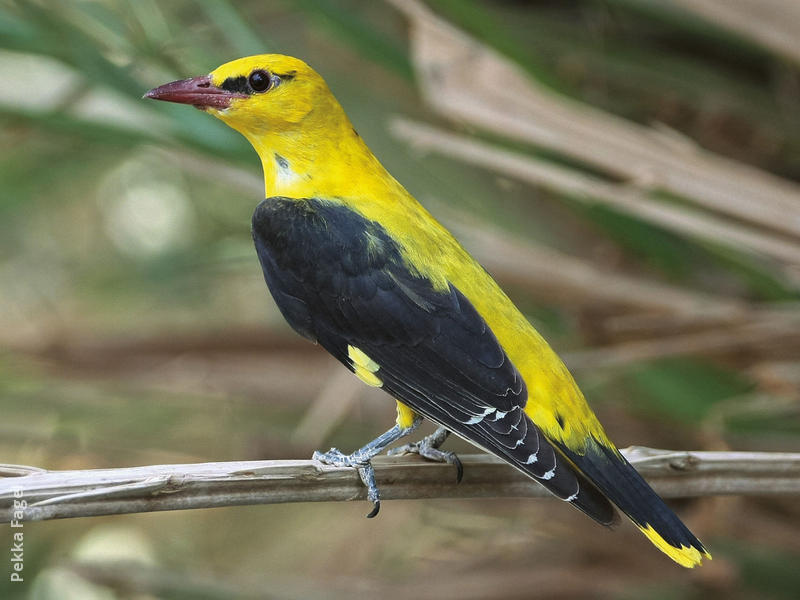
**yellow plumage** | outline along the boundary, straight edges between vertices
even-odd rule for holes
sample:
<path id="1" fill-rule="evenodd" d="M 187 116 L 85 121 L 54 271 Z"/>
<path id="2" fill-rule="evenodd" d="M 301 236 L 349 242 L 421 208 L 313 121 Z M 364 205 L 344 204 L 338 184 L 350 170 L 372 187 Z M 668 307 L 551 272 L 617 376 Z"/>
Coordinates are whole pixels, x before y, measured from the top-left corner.
<path id="1" fill-rule="evenodd" d="M 453 285 L 475 307 L 522 378 L 527 389 L 526 415 L 555 446 L 557 459 L 590 479 L 620 507 L 658 548 L 684 567 L 696 566 L 708 554 L 678 520 L 668 535 L 677 540 L 687 534 L 694 545 L 686 546 L 679 541 L 669 542 L 649 524 L 649 517 L 622 490 L 610 489 L 597 481 L 620 474 L 624 483 L 632 470 L 611 443 L 564 364 L 495 282 L 447 230 L 430 215 L 380 164 L 356 131 L 321 77 L 301 60 L 281 55 L 260 55 L 236 60 L 219 67 L 189 92 L 201 94 L 204 88 L 226 96 L 224 102 L 177 99 L 153 89 L 151 97 L 198 105 L 246 136 L 262 161 L 267 198 L 298 199 L 322 199 L 327 204 L 340 206 L 371 222 L 378 223 L 397 249 L 409 274 L 429 282 L 433 290 L 446 295 Z M 383 387 L 382 366 L 360 348 L 348 344 L 345 358 L 356 375 L 369 386 Z M 414 410 L 398 400 L 398 427 L 409 429 L 418 421 Z M 384 241 L 368 231 L 364 233 L 367 253 L 380 255 Z M 253 72 L 272 79 L 269 89 L 249 89 Z M 635 492 L 658 499 L 642 480 Z M 669 508 L 658 506 L 658 517 L 672 523 Z M 536 476 L 545 484 L 553 476 L 554 470 Z M 464 424 L 479 423 L 488 411 Z M 168 85 L 189 89 L 188 81 Z M 538 456 L 534 450 L 527 462 L 534 463 Z M 495 421 L 506 415 L 497 410 Z M 414 290 L 405 290 L 413 302 Z"/>
<path id="2" fill-rule="evenodd" d="M 413 410 L 401 402 L 397 401 L 397 424 L 403 428 L 408 428 L 412 426 L 415 420 L 416 416 Z"/>
<path id="3" fill-rule="evenodd" d="M 379 365 L 371 359 L 361 350 L 353 346 L 348 346 L 348 357 L 352 362 L 356 376 L 369 386 L 376 387 L 381 387 L 383 382 L 374 374 L 379 370 Z"/>
<path id="4" fill-rule="evenodd" d="M 693 568 L 702 564 L 703 558 L 710 559 L 713 557 L 708 552 L 699 550 L 693 547 L 682 545 L 676 547 L 668 543 L 650 526 L 643 527 L 638 526 L 639 530 L 660 550 L 680 565 L 687 568 Z"/>
<path id="5" fill-rule="evenodd" d="M 565 365 L 484 269 L 470 256 L 457 240 L 386 171 L 360 137 L 350 135 L 353 125 L 322 79 L 302 61 L 280 54 L 244 58 L 222 65 L 210 74 L 215 85 L 267 63 L 275 73 L 294 73 L 295 80 L 305 82 L 302 91 L 277 87 L 274 95 L 261 98 L 256 97 L 233 102 L 230 109 L 211 112 L 247 138 L 259 154 L 264 171 L 266 195 L 301 198 L 318 197 L 335 198 L 370 219 L 381 223 L 395 240 L 401 243 L 408 264 L 444 290 L 451 281 L 470 300 L 489 325 L 526 381 L 530 395 L 538 400 L 527 405 L 526 412 L 548 435 L 577 450 L 582 449 L 584 441 L 590 435 L 607 445 L 612 445 Z M 314 140 L 313 146 L 300 144 L 288 125 L 303 121 L 303 140 Z M 294 175 L 282 175 L 274 154 L 287 158 Z M 563 415 L 565 426 L 562 430 L 556 421 L 556 413 Z"/>

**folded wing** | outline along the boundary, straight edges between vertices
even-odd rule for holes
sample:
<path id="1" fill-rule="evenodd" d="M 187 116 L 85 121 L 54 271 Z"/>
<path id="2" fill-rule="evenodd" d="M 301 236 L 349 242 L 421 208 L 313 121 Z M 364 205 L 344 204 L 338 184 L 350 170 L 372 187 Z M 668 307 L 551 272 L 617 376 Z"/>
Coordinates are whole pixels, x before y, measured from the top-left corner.
<path id="1" fill-rule="evenodd" d="M 320 344 L 352 370 L 358 369 L 351 357 L 355 348 L 372 361 L 371 372 L 386 391 L 417 412 L 505 460 L 538 481 L 559 498 L 567 500 L 604 525 L 612 523 L 616 514 L 611 504 L 545 436 L 523 411 L 529 399 L 524 381 L 485 322 L 465 296 L 451 284 L 436 286 L 405 263 L 397 243 L 378 224 L 335 202 L 270 198 L 257 207 L 253 220 L 253 236 L 267 283 L 284 316 L 297 331 Z"/>

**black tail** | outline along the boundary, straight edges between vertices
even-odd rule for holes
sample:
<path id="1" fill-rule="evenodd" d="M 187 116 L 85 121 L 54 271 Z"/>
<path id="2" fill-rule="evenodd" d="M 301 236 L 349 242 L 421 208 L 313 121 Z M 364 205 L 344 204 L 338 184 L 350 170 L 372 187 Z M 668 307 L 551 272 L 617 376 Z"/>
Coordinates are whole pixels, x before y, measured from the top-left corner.
<path id="1" fill-rule="evenodd" d="M 682 566 L 693 567 L 700 564 L 703 557 L 711 558 L 702 544 L 653 490 L 625 458 L 614 449 L 605 447 L 593 439 L 588 444 L 585 454 L 578 454 L 561 445 L 559 449 L 605 496 L 633 521 L 636 526 L 661 550 Z"/>

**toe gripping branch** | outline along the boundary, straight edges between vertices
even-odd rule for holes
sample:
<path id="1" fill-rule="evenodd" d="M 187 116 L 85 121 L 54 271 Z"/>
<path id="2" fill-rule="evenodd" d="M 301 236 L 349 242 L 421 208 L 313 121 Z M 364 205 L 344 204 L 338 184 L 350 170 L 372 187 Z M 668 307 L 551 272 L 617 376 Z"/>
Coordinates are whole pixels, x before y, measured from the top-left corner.
<path id="1" fill-rule="evenodd" d="M 417 429 L 422 420 L 419 416 L 410 426 L 404 428 L 396 425 L 360 449 L 349 455 L 343 454 L 340 450 L 333 448 L 324 453 L 318 451 L 314 452 L 312 459 L 332 466 L 343 467 L 352 467 L 357 469 L 360 477 L 367 489 L 367 499 L 373 503 L 373 508 L 366 518 L 374 518 L 380 512 L 380 494 L 375 479 L 375 475 L 371 460 L 388 446 Z"/>
<path id="2" fill-rule="evenodd" d="M 374 468 L 371 463 L 371 458 L 380 452 L 370 455 L 364 453 L 365 447 L 349 455 L 345 455 L 339 450 L 335 448 L 331 448 L 328 452 L 323 453 L 318 451 L 314 452 L 312 459 L 332 466 L 356 468 L 361 479 L 367 490 L 367 499 L 373 503 L 373 508 L 370 513 L 366 515 L 369 519 L 377 515 L 380 509 L 380 494 L 375 479 Z"/>
<path id="3" fill-rule="evenodd" d="M 434 433 L 417 442 L 409 443 L 389 451 L 386 455 L 402 455 L 415 453 L 428 460 L 435 462 L 446 463 L 454 465 L 457 470 L 457 483 L 461 482 L 463 475 L 463 466 L 456 453 L 440 450 L 439 447 L 446 441 L 450 434 L 448 430 L 443 427 L 439 427 Z"/>

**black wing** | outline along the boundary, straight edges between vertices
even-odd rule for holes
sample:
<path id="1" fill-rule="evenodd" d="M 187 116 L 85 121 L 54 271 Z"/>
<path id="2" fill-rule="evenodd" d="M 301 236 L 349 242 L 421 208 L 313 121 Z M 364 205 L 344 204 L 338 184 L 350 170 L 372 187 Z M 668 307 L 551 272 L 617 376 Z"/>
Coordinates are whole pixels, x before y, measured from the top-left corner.
<path id="1" fill-rule="evenodd" d="M 528 398 L 525 383 L 488 326 L 469 301 L 454 285 L 439 290 L 404 263 L 397 245 L 380 225 L 339 204 L 320 200 L 270 198 L 258 205 L 253 218 L 253 237 L 268 286 L 285 318 L 302 335 L 317 342 L 353 371 L 348 349 L 354 346 L 380 366 L 375 373 L 386 391 L 419 413 L 498 456 L 533 477 L 559 498 L 571 501 L 595 519 L 608 525 L 616 514 L 608 501 L 561 455 L 523 411 Z"/>

